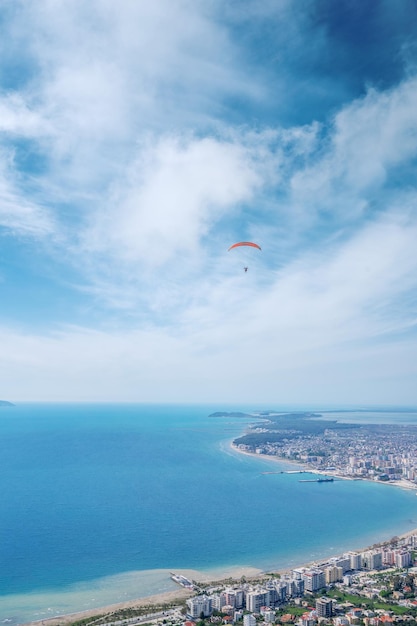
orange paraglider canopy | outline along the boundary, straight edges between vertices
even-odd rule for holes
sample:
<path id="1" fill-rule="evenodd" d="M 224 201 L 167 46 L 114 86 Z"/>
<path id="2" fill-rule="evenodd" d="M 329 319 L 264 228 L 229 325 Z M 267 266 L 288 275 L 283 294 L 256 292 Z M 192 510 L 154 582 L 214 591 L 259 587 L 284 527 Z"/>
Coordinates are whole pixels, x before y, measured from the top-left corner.
<path id="1" fill-rule="evenodd" d="M 261 247 L 257 244 L 253 242 L 238 242 L 229 247 L 228 251 L 229 251 L 237 247 L 243 246 L 247 246 L 256 248 L 260 250 L 261 250 Z"/>

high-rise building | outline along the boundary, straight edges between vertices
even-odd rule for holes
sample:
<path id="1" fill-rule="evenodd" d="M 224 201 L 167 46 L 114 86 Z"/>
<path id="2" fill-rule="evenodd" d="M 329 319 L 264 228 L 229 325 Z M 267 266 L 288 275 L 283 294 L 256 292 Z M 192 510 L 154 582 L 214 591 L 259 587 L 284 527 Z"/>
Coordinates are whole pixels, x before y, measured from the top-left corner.
<path id="1" fill-rule="evenodd" d="M 343 576 L 343 571 L 342 567 L 332 566 L 331 567 L 327 567 L 324 571 L 326 584 L 331 584 L 335 582 L 341 581 Z"/>
<path id="2" fill-rule="evenodd" d="M 341 567 L 343 571 L 343 574 L 350 570 L 351 568 L 351 564 L 349 555 L 344 555 L 341 557 L 336 557 L 330 560 L 331 565 L 338 567 Z"/>
<path id="3" fill-rule="evenodd" d="M 319 617 L 331 617 L 333 614 L 333 608 L 334 602 L 332 599 L 323 597 L 316 600 L 316 610 Z"/>
<path id="4" fill-rule="evenodd" d="M 407 551 L 402 551 L 404 552 L 397 553 L 395 559 L 395 563 L 396 567 L 402 568 L 406 568 L 410 566 L 412 563 L 411 554 Z"/>
<path id="5" fill-rule="evenodd" d="M 359 570 L 362 569 L 362 557 L 360 553 L 351 553 L 350 556 L 351 569 L 355 570 Z"/>
<path id="6" fill-rule="evenodd" d="M 367 551 L 362 554 L 362 567 L 369 570 L 380 569 L 382 566 L 382 552 Z"/>
<path id="7" fill-rule="evenodd" d="M 193 619 L 198 619 L 201 617 L 207 617 L 211 616 L 212 612 L 212 599 L 205 595 L 201 595 L 190 598 L 186 601 L 188 609 L 187 616 Z"/>
<path id="8" fill-rule="evenodd" d="M 226 605 L 225 593 L 221 593 L 219 594 L 214 594 L 211 596 L 212 604 L 212 608 L 219 611 Z"/>
<path id="9" fill-rule="evenodd" d="M 324 587 L 325 587 L 325 579 L 324 572 L 317 568 L 313 568 L 306 570 L 303 574 L 304 585 L 305 591 L 315 592 Z"/>
<path id="10" fill-rule="evenodd" d="M 269 592 L 266 590 L 259 590 L 257 591 L 251 591 L 246 594 L 246 607 L 248 611 L 255 613 L 259 613 L 262 606 L 269 606 Z"/>
<path id="11" fill-rule="evenodd" d="M 230 604 L 238 609 L 244 607 L 245 598 L 243 589 L 237 588 L 239 589 L 231 589 L 225 591 L 225 596 L 228 604 Z"/>

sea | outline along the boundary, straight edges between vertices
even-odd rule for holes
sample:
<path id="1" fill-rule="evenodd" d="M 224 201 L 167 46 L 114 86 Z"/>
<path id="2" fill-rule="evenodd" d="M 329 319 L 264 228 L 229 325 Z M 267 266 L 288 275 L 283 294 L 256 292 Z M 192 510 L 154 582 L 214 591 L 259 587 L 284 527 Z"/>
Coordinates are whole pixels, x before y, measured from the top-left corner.
<path id="1" fill-rule="evenodd" d="M 11 626 L 134 599 L 177 589 L 169 573 L 192 569 L 210 575 L 239 568 L 253 567 L 265 571 L 281 570 L 367 546 L 417 528 L 417 492 L 366 481 L 341 480 L 330 483 L 300 482 L 300 474 L 284 473 L 295 467 L 275 460 L 242 454 L 231 448 L 230 442 L 258 420 L 246 417 L 211 417 L 213 411 L 304 410 L 320 411 L 320 407 L 139 404 L 58 404 L 20 403 L 15 406 L 0 408 L 0 622 Z M 417 425 L 417 409 L 375 408 L 342 410 L 328 406 L 323 417 L 345 421 Z"/>

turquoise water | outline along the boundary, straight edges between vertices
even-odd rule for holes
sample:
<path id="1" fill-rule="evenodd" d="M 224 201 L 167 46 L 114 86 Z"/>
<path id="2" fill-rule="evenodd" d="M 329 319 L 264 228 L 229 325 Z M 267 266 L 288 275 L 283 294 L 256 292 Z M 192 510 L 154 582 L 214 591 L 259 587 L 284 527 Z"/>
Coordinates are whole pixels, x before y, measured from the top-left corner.
<path id="1" fill-rule="evenodd" d="M 264 570 L 278 569 L 364 546 L 417 527 L 417 499 L 413 492 L 365 482 L 340 481 L 325 484 L 300 483 L 298 474 L 261 474 L 280 467 L 275 461 L 238 454 L 230 449 L 230 441 L 244 430 L 248 420 L 207 417 L 211 412 L 234 407 L 149 405 L 55 405 L 25 404 L 0 410 L 0 480 L 2 503 L 0 518 L 0 620 L 13 624 L 174 589 L 168 570 L 193 569 L 205 571 L 250 565 Z M 411 416 L 393 412 L 390 421 L 409 422 Z M 261 407 L 235 407 L 243 411 Z"/>

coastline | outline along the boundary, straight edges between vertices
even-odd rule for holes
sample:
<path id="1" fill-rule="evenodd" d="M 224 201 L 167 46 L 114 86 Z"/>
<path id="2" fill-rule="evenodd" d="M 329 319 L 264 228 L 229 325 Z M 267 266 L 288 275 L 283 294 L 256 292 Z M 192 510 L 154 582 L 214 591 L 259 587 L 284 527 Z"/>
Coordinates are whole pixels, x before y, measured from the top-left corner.
<path id="1" fill-rule="evenodd" d="M 177 603 L 181 604 L 188 598 L 194 595 L 194 591 L 179 586 L 175 590 L 163 592 L 117 603 L 113 603 L 108 605 L 103 605 L 88 609 L 44 618 L 23 623 L 21 626 L 67 626 L 76 621 L 93 617 L 104 617 L 119 610 L 132 608 L 155 607 L 165 604 Z M 191 580 L 202 583 L 214 583 L 229 579 L 238 580 L 243 577 L 249 579 L 258 577 L 264 574 L 262 570 L 252 567 L 235 567 L 225 570 L 214 570 L 210 572 L 188 569 L 179 569 L 174 571 L 184 576 Z M 170 574 L 167 569 L 167 576 Z"/>
<path id="2" fill-rule="evenodd" d="M 282 459 L 276 456 L 264 454 L 260 454 L 243 450 L 233 444 L 233 439 L 230 443 L 230 448 L 235 452 L 259 459 L 264 459 L 274 463 L 287 464 L 296 468 L 303 472 L 324 476 L 330 476 L 339 480 L 364 481 L 374 484 L 383 485 L 387 485 L 408 490 L 413 490 L 417 492 L 417 485 L 407 480 L 385 481 L 378 481 L 360 477 L 352 477 L 341 474 L 336 471 L 331 471 L 331 472 L 309 467 L 309 466 L 298 461 L 294 461 L 289 459 Z"/>
<path id="3" fill-rule="evenodd" d="M 37 626 L 41 624 L 47 626 L 67 626 L 75 621 L 95 616 L 105 616 L 121 609 L 134 608 L 140 608 L 148 605 L 155 607 L 164 603 L 183 602 L 195 592 L 180 587 L 175 590 L 158 593 L 125 601 L 60 615 L 53 617 L 47 617 L 34 621 L 24 622 L 24 626 Z M 195 581 L 205 583 L 210 582 L 217 583 L 229 578 L 237 581 L 244 575 L 248 580 L 257 578 L 270 572 L 282 575 L 297 567 L 307 567 L 320 564 L 330 558 L 324 553 L 319 558 L 307 563 L 303 562 L 284 568 L 267 570 L 263 571 L 256 568 L 245 567 L 224 571 L 219 570 L 208 573 L 195 570 L 174 570 Z M 244 454 L 260 459 L 264 459 L 288 467 L 288 472 L 292 468 L 303 472 L 321 475 L 329 475 L 329 472 L 313 469 L 300 462 L 242 450 L 235 446 L 231 440 L 230 447 L 234 453 Z M 387 484 L 409 490 L 417 491 L 417 487 L 404 481 L 389 482 L 375 481 L 363 478 L 349 477 L 330 472 L 336 479 L 355 481 L 359 480 L 377 484 Z M 417 534 L 417 528 L 397 536 L 403 538 Z M 361 552 L 370 549 L 370 544 L 361 549 L 355 548 L 355 552 Z M 389 541 L 392 537 L 387 537 L 385 541 Z"/>
<path id="4" fill-rule="evenodd" d="M 110 614 L 119 610 L 133 608 L 141 608 L 149 606 L 150 610 L 161 605 L 175 603 L 181 604 L 188 598 L 193 596 L 195 592 L 184 588 L 178 588 L 177 590 L 165 592 L 149 596 L 81 611 L 24 623 L 20 626 L 69 626 L 76 621 L 93 617 L 102 618 L 108 618 Z M 226 571 L 204 572 L 196 570 L 177 570 L 177 572 L 197 582 L 218 584 L 231 579 L 237 582 L 244 576 L 248 581 L 272 574 L 285 575 L 293 569 L 317 566 L 331 558 L 323 555 L 318 559 L 305 563 L 301 563 L 288 568 L 270 571 L 264 571 L 251 567 L 237 567 Z M 398 535 L 398 540 L 405 539 L 413 535 L 417 535 L 417 528 Z M 354 552 L 365 552 L 374 546 L 369 545 L 359 549 L 355 549 Z M 385 540 L 390 541 L 391 537 Z"/>
<path id="5" fill-rule="evenodd" d="M 174 602 L 177 600 L 180 602 L 186 599 L 192 595 L 192 591 L 185 589 L 178 589 L 178 590 L 167 592 L 133 600 L 85 610 L 83 611 L 66 614 L 24 623 L 22 626 L 42 626 L 40 625 L 54 626 L 69 625 L 76 621 L 93 617 L 103 617 L 116 611 L 123 609 L 144 607 L 149 605 L 153 606 L 157 606 L 161 604 Z"/>

